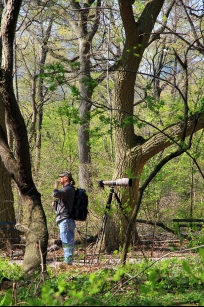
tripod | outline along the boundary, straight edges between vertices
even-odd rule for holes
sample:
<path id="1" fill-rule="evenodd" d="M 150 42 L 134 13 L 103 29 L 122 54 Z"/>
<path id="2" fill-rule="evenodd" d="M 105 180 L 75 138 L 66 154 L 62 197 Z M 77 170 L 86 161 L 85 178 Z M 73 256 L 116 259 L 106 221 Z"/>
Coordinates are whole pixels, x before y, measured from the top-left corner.
<path id="1" fill-rule="evenodd" d="M 105 230 L 105 228 L 108 216 L 107 211 L 109 213 L 112 200 L 113 194 L 115 194 L 115 197 L 121 208 L 122 208 L 122 205 L 120 200 L 116 192 L 114 192 L 114 188 L 112 187 L 111 186 L 110 191 L 106 204 L 106 209 L 102 218 L 102 223 L 99 232 L 96 242 L 94 251 L 92 259 L 93 260 L 98 243 L 100 240 L 100 245 L 98 255 L 97 262 L 99 261 L 99 257 L 101 249 L 101 246 L 103 241 Z"/>

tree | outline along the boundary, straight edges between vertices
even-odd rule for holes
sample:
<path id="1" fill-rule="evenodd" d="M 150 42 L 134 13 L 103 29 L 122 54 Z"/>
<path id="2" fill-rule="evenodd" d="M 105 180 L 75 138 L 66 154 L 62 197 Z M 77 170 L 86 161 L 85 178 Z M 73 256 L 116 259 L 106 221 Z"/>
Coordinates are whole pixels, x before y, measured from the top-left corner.
<path id="1" fill-rule="evenodd" d="M 193 133 L 203 128 L 203 112 L 198 112 L 193 115 L 189 111 L 187 98 L 180 90 L 180 94 L 183 99 L 184 104 L 183 113 L 183 122 L 173 124 L 160 131 L 148 139 L 143 141 L 135 135 L 135 130 L 134 126 L 137 122 L 134 118 L 134 88 L 137 74 L 145 49 L 148 45 L 154 25 L 164 3 L 164 1 L 148 1 L 139 19 L 135 21 L 132 7 L 134 2 L 129 2 L 121 0 L 119 3 L 121 15 L 123 22 L 126 35 L 126 39 L 120 70 L 116 73 L 115 84 L 115 90 L 113 106 L 115 112 L 115 116 L 119 124 L 115 132 L 115 142 L 116 154 L 114 178 L 120 178 L 127 174 L 133 178 L 133 184 L 129 191 L 129 195 L 120 193 L 123 205 L 128 203 L 133 212 L 129 215 L 129 224 L 123 217 L 122 227 L 122 231 L 110 231 L 114 224 L 112 218 L 109 219 L 106 230 L 106 247 L 110 251 L 118 248 L 120 242 L 124 246 L 122 260 L 125 261 L 127 251 L 130 241 L 132 231 L 135 225 L 135 221 L 140 208 L 142 196 L 145 188 L 163 165 L 172 158 L 186 151 L 190 146 Z M 178 148 L 162 160 L 140 188 L 140 180 L 143 168 L 149 159 L 161 151 L 175 143 L 177 144 Z M 184 146 L 185 142 L 185 138 L 190 135 L 189 144 Z M 185 69 L 185 65 L 180 61 L 181 68 Z M 120 232 L 123 241 L 117 237 Z M 184 92 L 186 89 L 186 84 L 184 83 Z M 114 234 L 114 238 L 109 235 L 107 234 Z"/>
<path id="2" fill-rule="evenodd" d="M 5 132 L 2 126 L 0 126 L 0 155 L 6 169 L 18 187 L 23 204 L 26 208 L 26 220 L 20 229 L 25 232 L 26 238 L 26 245 L 23 268 L 25 273 L 27 273 L 37 269 L 42 269 L 44 272 L 46 265 L 46 255 L 47 251 L 48 235 L 46 219 L 41 201 L 41 195 L 37 190 L 32 177 L 30 156 L 28 138 L 26 127 L 15 96 L 13 86 L 13 46 L 17 21 L 22 1 L 20 0 L 9 0 L 6 5 L 1 25 L 2 48 L 1 53 L 3 54 L 0 72 L 0 93 L 1 99 L 4 105 L 6 115 L 9 119 L 9 128 L 11 129 L 15 147 L 15 152 L 9 146 Z"/>
<path id="3" fill-rule="evenodd" d="M 79 161 L 79 185 L 85 188 L 91 186 L 90 166 L 91 160 L 90 154 L 89 137 L 90 121 L 91 99 L 93 91 L 91 83 L 90 68 L 91 70 L 90 52 L 92 40 L 98 28 L 100 19 L 100 9 L 101 5 L 100 0 L 96 6 L 95 13 L 91 19 L 93 19 L 92 25 L 90 30 L 88 30 L 87 22 L 90 10 L 91 3 L 84 3 L 82 10 L 79 3 L 73 0 L 69 4 L 73 10 L 69 10 L 67 15 L 69 22 L 71 25 L 78 38 L 79 50 L 80 76 L 79 74 L 80 99 L 79 114 L 80 122 L 78 132 Z"/>
<path id="4" fill-rule="evenodd" d="M 93 97 L 94 91 L 97 87 L 106 77 L 106 62 L 101 60 L 104 55 L 104 50 L 103 45 L 107 46 L 104 38 L 107 33 L 106 27 L 102 28 L 104 34 L 100 33 L 100 37 L 96 35 L 100 25 L 101 15 L 105 16 L 104 19 L 108 18 L 107 17 L 102 9 L 102 1 L 90 1 L 82 3 L 73 0 L 66 4 L 59 4 L 55 9 L 57 14 L 62 17 L 62 22 L 69 33 L 71 27 L 74 34 L 77 38 L 78 44 L 77 48 L 72 41 L 67 43 L 77 50 L 77 54 L 71 52 L 72 58 L 68 59 L 64 55 L 51 53 L 53 57 L 64 61 L 67 66 L 64 72 L 71 71 L 73 75 L 71 85 L 69 84 L 75 100 L 75 104 L 78 108 L 79 125 L 78 128 L 78 144 L 79 166 L 79 185 L 87 189 L 92 188 L 92 178 L 90 140 L 90 116 L 93 104 Z M 98 38 L 98 44 L 100 47 L 100 54 L 98 55 L 92 54 L 92 48 L 99 49 L 95 42 Z M 118 65 L 114 65 L 115 69 Z M 73 80 L 77 80 L 76 84 Z M 64 82 L 68 85 L 68 81 Z M 65 22 L 65 17 L 68 22 Z"/>
<path id="5" fill-rule="evenodd" d="M 19 242 L 19 238 L 18 231 L 14 229 L 14 226 L 16 222 L 15 217 L 15 213 L 13 203 L 14 202 L 11 184 L 11 180 L 10 177 L 1 160 L 0 161 L 0 167 L 2 176 L 1 178 L 2 182 L 0 190 L 1 205 L 0 226 L 1 224 L 0 229 L 1 229 L 0 234 L 1 239 L 2 237 L 2 244 L 4 245 L 7 241 L 11 243 L 17 243 Z M 6 132 L 6 125 L 5 110 L 2 101 L 0 101 L 0 123 L 5 132 Z M 3 4 L 1 4 L 1 11 L 3 11 Z M 2 19 L 2 15 L 1 14 L 0 19 L 1 20 Z"/>

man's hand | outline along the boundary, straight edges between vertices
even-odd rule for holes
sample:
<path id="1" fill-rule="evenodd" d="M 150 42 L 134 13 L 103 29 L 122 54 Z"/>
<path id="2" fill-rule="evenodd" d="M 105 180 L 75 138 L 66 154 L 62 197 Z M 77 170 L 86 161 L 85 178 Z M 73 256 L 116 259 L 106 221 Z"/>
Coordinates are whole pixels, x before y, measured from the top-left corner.
<path id="1" fill-rule="evenodd" d="M 55 181 L 54 189 L 58 189 L 58 187 L 60 183 L 60 181 L 58 180 Z"/>

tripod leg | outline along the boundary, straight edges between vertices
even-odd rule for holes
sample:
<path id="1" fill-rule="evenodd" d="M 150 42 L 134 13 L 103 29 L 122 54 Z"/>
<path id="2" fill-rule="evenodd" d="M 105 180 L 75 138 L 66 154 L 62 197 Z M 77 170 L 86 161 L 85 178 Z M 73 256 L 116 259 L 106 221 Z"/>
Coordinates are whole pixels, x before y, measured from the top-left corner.
<path id="1" fill-rule="evenodd" d="M 103 239 L 103 235 L 105 228 L 106 220 L 106 216 L 105 213 L 102 219 L 102 222 L 101 227 L 99 231 L 98 236 L 96 241 L 94 250 L 92 260 L 93 262 L 93 259 L 95 255 L 96 250 L 98 243 L 99 242 L 102 237 Z M 101 242 L 100 244 L 99 253 L 100 253 L 101 246 Z M 90 263 L 92 264 L 92 262 Z M 98 257 L 99 259 L 99 256 Z"/>
<path id="2" fill-rule="evenodd" d="M 117 201 L 119 204 L 121 210 L 128 223 L 129 223 L 128 219 L 124 212 L 124 210 L 122 206 L 122 204 L 117 194 L 118 193 L 115 193 L 115 197 Z"/>
<path id="3" fill-rule="evenodd" d="M 93 257 L 95 256 L 95 252 L 99 241 L 100 241 L 100 245 L 99 250 L 97 261 L 99 260 L 99 257 L 101 249 L 101 245 L 103 240 L 105 229 L 107 218 L 107 216 L 106 211 L 102 219 L 102 223 L 101 228 L 100 228 L 98 237 L 96 242 L 94 251 L 92 259 L 93 262 Z M 114 192 L 114 190 L 115 189 L 111 188 L 109 196 L 106 204 L 106 208 L 109 212 L 110 208 L 110 207 L 112 200 L 112 196 Z"/>

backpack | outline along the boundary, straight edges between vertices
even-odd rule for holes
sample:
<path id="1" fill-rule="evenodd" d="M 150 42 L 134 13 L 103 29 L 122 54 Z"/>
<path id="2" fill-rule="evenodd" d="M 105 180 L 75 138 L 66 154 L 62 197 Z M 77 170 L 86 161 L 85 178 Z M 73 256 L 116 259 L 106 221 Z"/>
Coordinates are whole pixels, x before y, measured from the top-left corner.
<path id="1" fill-rule="evenodd" d="M 85 221 L 89 212 L 88 211 L 88 196 L 85 189 L 81 188 L 78 188 L 74 186 L 72 186 L 75 190 L 75 195 L 73 207 L 71 212 L 70 213 L 70 217 L 77 221 Z"/>

